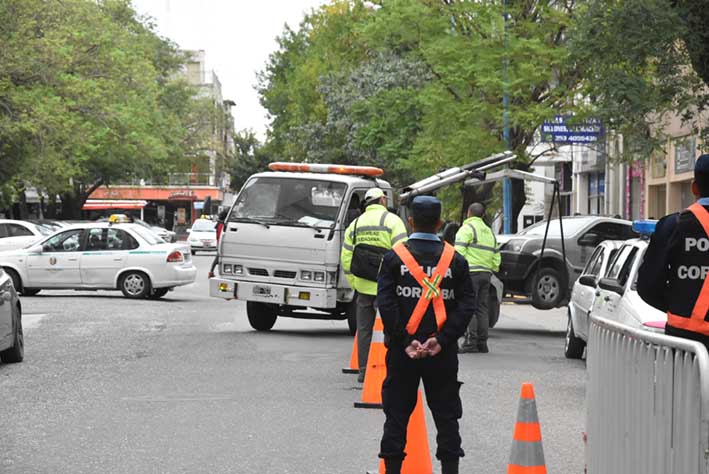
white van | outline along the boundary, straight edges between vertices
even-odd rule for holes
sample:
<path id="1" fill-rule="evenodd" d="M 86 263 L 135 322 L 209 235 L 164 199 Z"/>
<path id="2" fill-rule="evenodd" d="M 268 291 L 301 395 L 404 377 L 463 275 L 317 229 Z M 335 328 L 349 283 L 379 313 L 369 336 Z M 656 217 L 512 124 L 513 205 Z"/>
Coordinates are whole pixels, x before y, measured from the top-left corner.
<path id="1" fill-rule="evenodd" d="M 218 248 L 220 258 L 219 277 L 210 278 L 210 296 L 247 301 L 247 318 L 254 329 L 264 331 L 272 328 L 278 316 L 347 320 L 352 334 L 356 327 L 353 293 L 340 266 L 340 252 L 346 227 L 359 215 L 360 205 L 368 188 L 379 187 L 385 192 L 390 209 L 394 205 L 392 188 L 389 183 L 378 178 L 384 171 L 373 167 L 290 163 L 271 163 L 268 172 L 254 174 L 243 186 L 230 210 Z"/>

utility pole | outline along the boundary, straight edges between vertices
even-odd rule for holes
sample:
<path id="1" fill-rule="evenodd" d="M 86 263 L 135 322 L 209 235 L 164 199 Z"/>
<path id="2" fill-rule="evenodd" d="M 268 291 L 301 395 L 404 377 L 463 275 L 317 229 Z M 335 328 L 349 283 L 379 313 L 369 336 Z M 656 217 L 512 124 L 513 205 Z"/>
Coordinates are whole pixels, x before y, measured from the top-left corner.
<path id="1" fill-rule="evenodd" d="M 510 150 L 510 109 L 509 86 L 509 55 L 509 23 L 508 0 L 503 0 L 504 10 L 504 46 L 503 75 L 503 136 L 506 150 Z M 503 230 L 504 234 L 512 234 L 512 188 L 511 179 L 508 177 L 503 179 Z"/>

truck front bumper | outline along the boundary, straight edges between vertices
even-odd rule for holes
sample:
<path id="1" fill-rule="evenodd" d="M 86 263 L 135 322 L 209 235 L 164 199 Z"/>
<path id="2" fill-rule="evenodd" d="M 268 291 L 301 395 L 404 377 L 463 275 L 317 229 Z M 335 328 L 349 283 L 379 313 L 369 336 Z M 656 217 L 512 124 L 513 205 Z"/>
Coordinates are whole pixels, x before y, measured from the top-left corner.
<path id="1" fill-rule="evenodd" d="M 309 307 L 317 309 L 334 309 L 337 305 L 337 288 L 324 288 L 304 287 L 245 281 L 213 277 L 210 281 L 210 296 L 228 300 L 235 299 L 244 301 L 303 307 Z"/>

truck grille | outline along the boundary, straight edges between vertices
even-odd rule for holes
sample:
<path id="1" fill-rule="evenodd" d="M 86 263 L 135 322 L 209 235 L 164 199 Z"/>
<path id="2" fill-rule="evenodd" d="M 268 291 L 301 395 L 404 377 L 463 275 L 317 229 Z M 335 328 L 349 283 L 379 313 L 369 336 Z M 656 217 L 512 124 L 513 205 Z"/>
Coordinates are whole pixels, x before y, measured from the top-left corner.
<path id="1" fill-rule="evenodd" d="M 250 275 L 263 276 L 267 276 L 269 275 L 267 270 L 262 268 L 248 268 L 249 273 Z"/>
<path id="2" fill-rule="evenodd" d="M 281 278 L 289 279 L 293 279 L 296 277 L 297 273 L 294 271 L 276 270 L 274 273 L 274 277 Z"/>

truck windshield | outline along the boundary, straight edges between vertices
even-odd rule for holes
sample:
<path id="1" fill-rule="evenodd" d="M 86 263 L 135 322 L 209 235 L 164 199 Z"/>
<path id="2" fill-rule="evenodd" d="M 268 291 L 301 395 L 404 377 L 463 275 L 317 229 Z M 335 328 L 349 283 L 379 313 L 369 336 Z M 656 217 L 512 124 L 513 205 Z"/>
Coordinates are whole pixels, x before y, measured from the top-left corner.
<path id="1" fill-rule="evenodd" d="M 297 178 L 267 177 L 260 177 L 249 180 L 241 191 L 228 220 L 233 222 L 251 220 L 269 224 L 325 228 L 333 227 L 345 194 L 346 188 L 345 183 Z"/>

